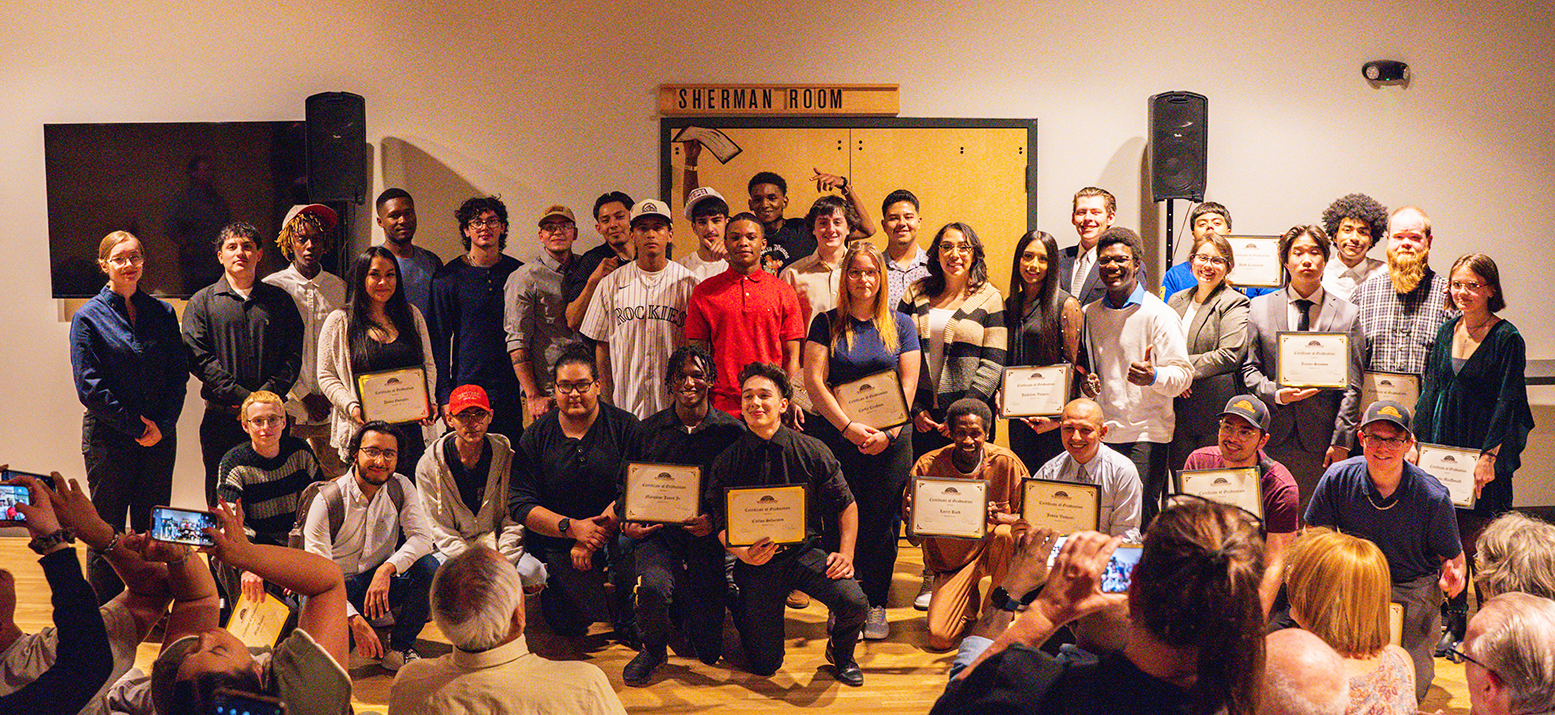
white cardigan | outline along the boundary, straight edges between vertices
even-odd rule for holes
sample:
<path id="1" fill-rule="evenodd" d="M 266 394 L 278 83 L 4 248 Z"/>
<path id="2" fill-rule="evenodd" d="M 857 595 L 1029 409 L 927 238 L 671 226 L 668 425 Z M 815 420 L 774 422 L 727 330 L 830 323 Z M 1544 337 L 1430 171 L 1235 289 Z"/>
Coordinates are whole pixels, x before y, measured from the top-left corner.
<path id="1" fill-rule="evenodd" d="M 522 540 L 524 527 L 511 519 L 507 507 L 510 476 L 514 454 L 507 437 L 489 432 L 485 439 L 493 452 L 485 485 L 485 500 L 474 514 L 464 502 L 448 464 L 460 458 L 456 449 L 449 449 L 446 435 L 435 440 L 428 446 L 415 470 L 416 485 L 429 521 L 437 551 L 450 558 L 461 553 L 473 543 L 496 549 L 515 565 L 523 555 Z"/>
<path id="2" fill-rule="evenodd" d="M 332 312 L 324 321 L 318 343 L 318 383 L 322 393 L 332 402 L 333 408 L 330 416 L 331 438 L 330 444 L 340 450 L 342 459 L 349 464 L 352 457 L 345 451 L 357 427 L 349 417 L 350 407 L 358 402 L 351 362 L 347 325 L 350 319 L 349 306 Z M 428 396 L 435 400 L 436 370 L 428 330 L 419 309 L 410 305 L 416 331 L 421 341 Z M 434 429 L 423 427 L 423 439 L 429 441 L 435 437 Z M 397 472 L 404 473 L 412 471 L 415 465 L 406 465 Z"/>

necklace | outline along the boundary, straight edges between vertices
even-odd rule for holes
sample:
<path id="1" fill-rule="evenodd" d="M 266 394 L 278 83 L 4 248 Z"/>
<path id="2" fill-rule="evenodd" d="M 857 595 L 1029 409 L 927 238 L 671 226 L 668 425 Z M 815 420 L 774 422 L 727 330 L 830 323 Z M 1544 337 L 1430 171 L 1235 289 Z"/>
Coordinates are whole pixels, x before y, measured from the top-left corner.
<path id="1" fill-rule="evenodd" d="M 1479 330 L 1489 324 L 1495 319 L 1491 316 L 1481 323 L 1477 325 L 1465 325 L 1466 330 L 1470 331 Z"/>
<path id="2" fill-rule="evenodd" d="M 1397 506 L 1398 501 L 1391 497 L 1383 499 L 1384 506 L 1378 503 L 1373 495 L 1369 491 L 1366 495 L 1368 501 L 1372 507 L 1380 511 L 1385 511 Z"/>

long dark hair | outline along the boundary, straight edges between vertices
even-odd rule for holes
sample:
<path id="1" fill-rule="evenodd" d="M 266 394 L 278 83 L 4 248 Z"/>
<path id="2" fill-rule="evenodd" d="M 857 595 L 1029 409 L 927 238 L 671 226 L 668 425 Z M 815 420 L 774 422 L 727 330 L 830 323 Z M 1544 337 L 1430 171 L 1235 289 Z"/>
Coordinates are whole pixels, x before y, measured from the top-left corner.
<path id="1" fill-rule="evenodd" d="M 385 312 L 398 334 L 409 340 L 418 365 L 423 359 L 421 342 L 412 313 L 412 309 L 405 295 L 404 283 L 394 254 L 382 246 L 372 246 L 359 255 L 351 265 L 347 275 L 346 294 L 348 316 L 347 333 L 353 373 L 371 371 L 368 356 L 368 330 L 377 323 L 370 316 L 371 299 L 365 292 L 365 281 L 374 258 L 386 259 L 396 268 L 396 288 L 385 304 Z M 385 329 L 390 326 L 378 326 Z"/>
<path id="2" fill-rule="evenodd" d="M 1161 512 L 1146 531 L 1142 556 L 1133 574 L 1130 598 L 1131 617 L 1164 645 L 1177 649 L 1197 651 L 1197 681 L 1188 694 L 1194 715 L 1209 715 L 1224 708 L 1231 715 L 1250 715 L 1257 711 L 1259 688 L 1262 679 L 1264 620 L 1258 589 L 1264 572 L 1263 537 L 1250 516 L 1233 507 L 1200 500 L 1187 500 Z"/>
<path id="3" fill-rule="evenodd" d="M 1009 340 L 1010 365 L 1047 365 L 1062 362 L 1067 357 L 1062 327 L 1062 306 L 1059 300 L 1058 249 L 1054 237 L 1044 231 L 1034 230 L 1024 234 L 1017 242 L 1012 263 L 1010 291 L 1007 295 L 1004 313 Z M 1048 268 L 1039 286 L 1036 300 L 1030 304 L 1026 302 L 1024 281 L 1020 268 L 1022 254 L 1034 242 L 1040 242 L 1047 254 Z M 1024 325 L 1034 325 L 1037 338 L 1035 354 L 1026 355 L 1025 344 L 1022 334 Z"/>
<path id="4" fill-rule="evenodd" d="M 964 235 L 973 249 L 973 257 L 968 269 L 969 275 L 967 289 L 968 294 L 976 292 L 987 282 L 987 274 L 984 245 L 971 226 L 961 222 L 954 222 L 945 225 L 937 232 L 931 244 L 926 265 L 929 274 L 919 281 L 920 292 L 928 296 L 939 296 L 946 289 L 946 279 L 940 261 L 941 243 L 946 232 L 951 229 L 957 230 Z"/>

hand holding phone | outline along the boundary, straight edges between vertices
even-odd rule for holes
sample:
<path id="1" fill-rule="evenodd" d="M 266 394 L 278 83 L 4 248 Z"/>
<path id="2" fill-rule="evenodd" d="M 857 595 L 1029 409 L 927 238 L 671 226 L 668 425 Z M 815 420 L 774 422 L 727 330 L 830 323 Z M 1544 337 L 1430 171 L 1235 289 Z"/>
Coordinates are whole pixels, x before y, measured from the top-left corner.
<path id="1" fill-rule="evenodd" d="M 286 706 L 276 698 L 224 688 L 214 690 L 212 712 L 216 715 L 286 715 Z"/>
<path id="2" fill-rule="evenodd" d="M 21 525 L 25 523 L 26 518 L 17 505 L 30 505 L 30 494 L 28 489 L 25 485 L 17 484 L 0 484 L 0 525 Z"/>
<path id="3" fill-rule="evenodd" d="M 193 546 L 213 546 L 215 542 L 205 533 L 204 529 L 217 527 L 218 523 L 214 514 L 206 511 L 188 510 L 162 506 L 152 508 L 150 539 L 163 542 Z"/>

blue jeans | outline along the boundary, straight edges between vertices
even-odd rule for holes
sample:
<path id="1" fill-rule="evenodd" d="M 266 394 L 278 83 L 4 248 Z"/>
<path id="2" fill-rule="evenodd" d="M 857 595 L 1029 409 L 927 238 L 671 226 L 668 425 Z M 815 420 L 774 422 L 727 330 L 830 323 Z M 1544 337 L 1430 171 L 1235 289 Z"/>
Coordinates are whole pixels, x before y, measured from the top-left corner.
<path id="1" fill-rule="evenodd" d="M 438 567 L 438 561 L 432 554 L 421 556 L 406 572 L 395 574 L 391 579 L 389 594 L 390 607 L 397 610 L 394 626 L 391 631 L 389 649 L 403 651 L 412 647 L 417 637 L 428 621 L 430 610 L 429 595 L 431 583 Z M 364 598 L 377 567 L 345 578 L 348 601 L 365 616 Z"/>

